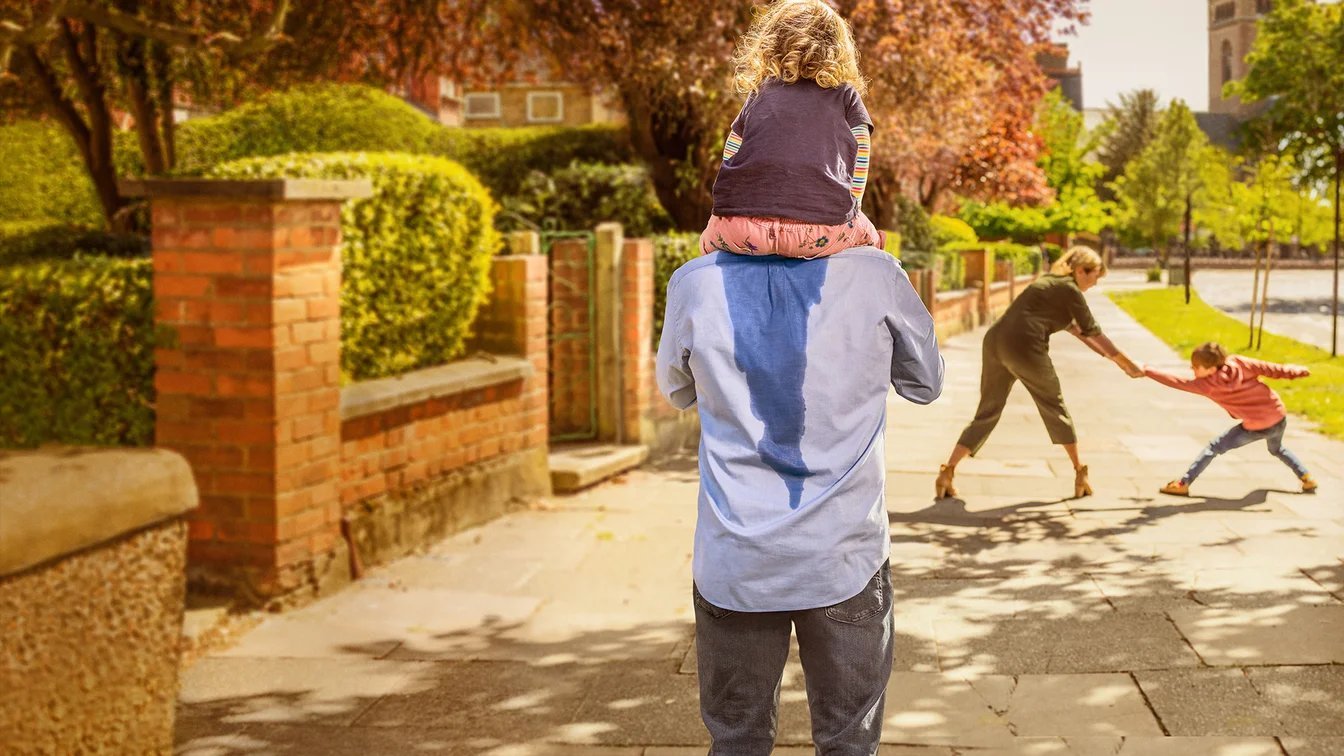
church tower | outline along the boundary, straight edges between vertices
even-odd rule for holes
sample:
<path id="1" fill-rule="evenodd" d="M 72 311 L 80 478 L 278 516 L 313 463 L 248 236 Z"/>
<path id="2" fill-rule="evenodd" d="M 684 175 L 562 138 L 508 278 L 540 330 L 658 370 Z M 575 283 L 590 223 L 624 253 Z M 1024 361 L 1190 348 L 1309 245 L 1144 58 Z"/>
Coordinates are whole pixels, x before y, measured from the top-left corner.
<path id="1" fill-rule="evenodd" d="M 1208 0 L 1209 76 L 1209 112 L 1225 113 L 1241 116 L 1247 115 L 1249 109 L 1236 98 L 1225 99 L 1221 93 L 1226 82 L 1244 77 L 1247 71 L 1246 57 L 1249 53 L 1256 36 L 1256 21 L 1272 9 L 1272 0 Z"/>

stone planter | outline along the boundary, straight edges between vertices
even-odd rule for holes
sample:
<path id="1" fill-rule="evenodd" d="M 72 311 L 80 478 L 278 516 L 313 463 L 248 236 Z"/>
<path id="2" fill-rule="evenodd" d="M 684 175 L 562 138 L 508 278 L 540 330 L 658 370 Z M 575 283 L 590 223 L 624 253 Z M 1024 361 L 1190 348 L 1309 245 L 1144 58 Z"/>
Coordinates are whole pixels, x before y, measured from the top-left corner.
<path id="1" fill-rule="evenodd" d="M 182 514 L 197 504 L 197 490 L 187 463 L 178 454 L 154 449 L 44 449 L 33 452 L 0 452 L 0 753 L 171 753 L 185 587 L 186 527 Z"/>

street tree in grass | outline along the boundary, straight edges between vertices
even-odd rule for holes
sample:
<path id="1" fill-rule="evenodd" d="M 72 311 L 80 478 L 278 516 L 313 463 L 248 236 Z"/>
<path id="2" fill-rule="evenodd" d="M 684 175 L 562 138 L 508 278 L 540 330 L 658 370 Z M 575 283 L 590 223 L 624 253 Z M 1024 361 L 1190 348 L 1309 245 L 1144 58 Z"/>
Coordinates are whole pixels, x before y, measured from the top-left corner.
<path id="1" fill-rule="evenodd" d="M 1259 147 L 1268 152 L 1285 152 L 1297 155 L 1300 176 L 1332 186 L 1334 270 L 1332 306 L 1332 356 L 1339 353 L 1340 198 L 1341 176 L 1344 172 L 1344 5 L 1307 2 L 1303 0 L 1278 0 L 1272 12 L 1261 20 L 1255 42 L 1247 60 L 1249 67 L 1245 79 L 1228 83 L 1224 94 L 1241 97 L 1246 102 L 1268 101 L 1268 107 L 1250 128 L 1251 135 L 1264 134 L 1269 138 L 1259 140 Z"/>
<path id="2" fill-rule="evenodd" d="M 1045 146 L 1037 162 L 1056 198 L 1042 209 L 1052 232 L 1067 233 L 1080 232 L 1096 234 L 1113 225 L 1114 203 L 1099 198 L 1095 186 L 1105 171 L 1105 166 L 1087 157 L 1097 149 L 1101 135 L 1086 133 L 1082 114 L 1074 110 L 1058 89 L 1052 91 L 1042 100 L 1035 128 Z"/>
<path id="3" fill-rule="evenodd" d="M 1184 102 L 1176 99 L 1164 113 L 1152 140 L 1137 157 L 1130 161 L 1124 173 L 1114 184 L 1120 202 L 1122 219 L 1131 234 L 1162 250 L 1162 259 L 1165 264 L 1169 257 L 1169 240 L 1184 228 L 1186 301 L 1189 302 L 1190 246 L 1194 210 L 1206 200 L 1204 179 L 1208 174 L 1205 166 L 1208 161 L 1222 159 L 1211 146 Z"/>
<path id="4" fill-rule="evenodd" d="M 1156 131 L 1162 112 L 1156 92 L 1150 89 L 1141 89 L 1121 94 L 1117 104 L 1108 104 L 1106 118 L 1099 129 L 1098 160 L 1104 166 L 1105 171 L 1098 183 L 1098 193 L 1103 198 L 1114 199 L 1111 185 L 1124 171 L 1129 162 L 1139 155 L 1152 139 Z"/>
<path id="5" fill-rule="evenodd" d="M 123 228 L 130 222 L 126 199 L 118 192 L 113 154 L 114 132 L 119 122 L 129 120 L 148 174 L 169 173 L 175 164 L 174 107 L 186 101 L 198 106 L 228 106 L 263 88 L 322 78 L 389 83 L 431 70 L 470 69 L 481 64 L 480 56 L 458 43 L 472 33 L 490 0 L 352 0 L 340 3 L 292 3 L 288 0 L 0 0 L 0 102 L 7 113 L 43 114 L 60 124 L 78 149 L 109 225 Z"/>

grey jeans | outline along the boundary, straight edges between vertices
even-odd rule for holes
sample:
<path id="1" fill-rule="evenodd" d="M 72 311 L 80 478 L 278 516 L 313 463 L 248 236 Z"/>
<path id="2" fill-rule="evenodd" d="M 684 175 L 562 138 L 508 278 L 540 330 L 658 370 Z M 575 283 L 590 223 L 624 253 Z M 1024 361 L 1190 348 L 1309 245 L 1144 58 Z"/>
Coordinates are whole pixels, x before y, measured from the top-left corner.
<path id="1" fill-rule="evenodd" d="M 830 607 L 785 612 L 739 612 L 720 608 L 706 601 L 693 585 L 701 715 L 711 737 L 710 756 L 769 756 L 775 743 L 780 684 L 789 649 L 791 628 L 796 629 L 812 722 L 812 735 L 818 756 L 870 756 L 878 752 L 886 690 L 892 668 L 894 635 L 889 563 L 885 563 L 857 595 Z"/>

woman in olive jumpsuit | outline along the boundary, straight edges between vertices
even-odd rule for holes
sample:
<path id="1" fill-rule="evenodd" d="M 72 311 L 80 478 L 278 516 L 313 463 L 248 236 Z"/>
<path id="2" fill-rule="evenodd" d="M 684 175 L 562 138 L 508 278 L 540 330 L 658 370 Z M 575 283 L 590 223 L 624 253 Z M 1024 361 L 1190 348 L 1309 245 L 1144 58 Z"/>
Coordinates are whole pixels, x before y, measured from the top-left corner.
<path id="1" fill-rule="evenodd" d="M 1051 272 L 1029 285 L 985 335 L 982 348 L 983 356 L 980 401 L 974 418 L 964 430 L 946 465 L 942 465 L 936 484 L 936 497 L 956 496 L 952 481 L 956 465 L 966 456 L 976 454 L 1000 418 L 1013 384 L 1020 380 L 1034 401 L 1053 443 L 1063 445 L 1075 469 L 1075 496 L 1079 497 L 1093 493 L 1087 478 L 1087 467 L 1079 462 L 1076 431 L 1064 402 L 1058 377 L 1049 355 L 1049 338 L 1056 331 L 1069 330 L 1097 353 L 1116 362 L 1130 377 L 1141 377 L 1143 372 L 1103 335 L 1082 294 L 1107 272 L 1099 256 L 1087 247 L 1073 247 L 1052 267 Z"/>

